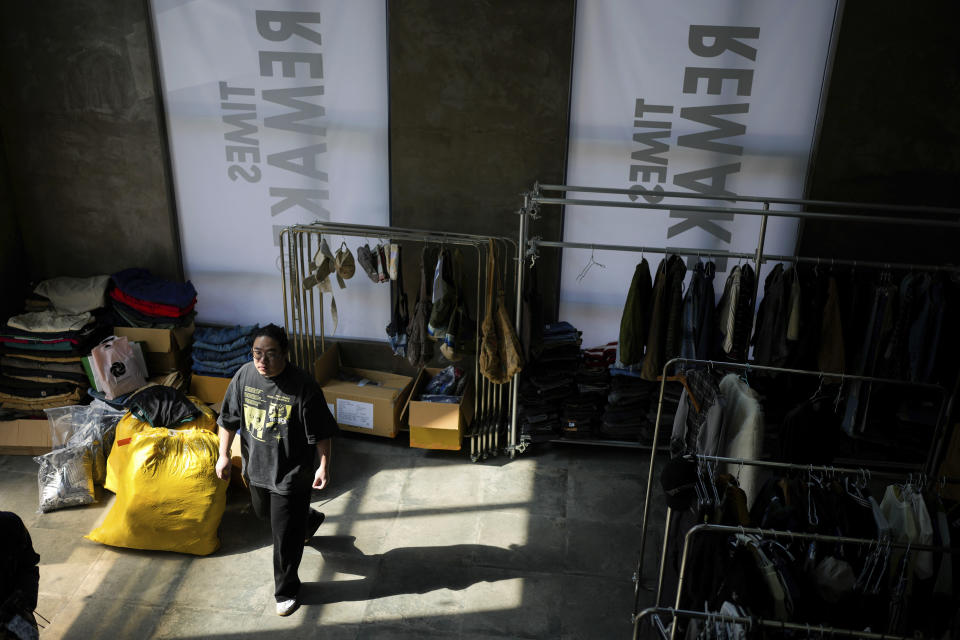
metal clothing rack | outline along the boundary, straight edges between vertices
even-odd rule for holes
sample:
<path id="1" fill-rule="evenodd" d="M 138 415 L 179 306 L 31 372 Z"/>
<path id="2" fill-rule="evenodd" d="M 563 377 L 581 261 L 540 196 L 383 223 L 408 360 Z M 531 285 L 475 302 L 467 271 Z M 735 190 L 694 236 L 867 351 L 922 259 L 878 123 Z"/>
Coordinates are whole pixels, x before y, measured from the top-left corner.
<path id="1" fill-rule="evenodd" d="M 483 312 L 481 293 L 485 280 L 485 271 L 480 267 L 491 239 L 499 249 L 495 252 L 503 257 L 502 273 L 506 274 L 512 247 L 516 248 L 516 241 L 507 237 L 329 222 L 316 222 L 286 227 L 280 231 L 280 265 L 284 310 L 284 324 L 291 338 L 292 359 L 299 366 L 313 373 L 316 358 L 325 351 L 325 339 L 322 292 L 303 288 L 303 282 L 313 269 L 311 264 L 314 253 L 324 235 L 425 243 L 430 244 L 463 246 L 476 250 L 477 259 L 476 314 L 475 345 L 480 345 L 480 318 Z M 501 449 L 501 432 L 505 431 L 503 415 L 513 389 L 504 390 L 504 385 L 495 385 L 479 375 L 479 359 L 474 355 L 473 375 L 474 391 L 473 422 L 468 436 L 471 443 L 471 458 L 476 461 L 498 453 Z"/>
<path id="2" fill-rule="evenodd" d="M 833 636 L 881 640 L 919 640 L 914 636 L 901 636 L 818 625 L 813 625 L 779 621 L 753 617 L 737 616 L 700 611 L 663 607 L 651 607 L 643 610 L 636 617 L 634 623 L 634 638 L 638 638 L 641 624 L 645 620 L 652 617 L 654 621 L 658 615 L 670 616 L 675 622 L 677 618 L 699 619 L 710 622 L 714 621 L 730 623 L 747 626 L 748 630 L 756 627 L 772 630 L 806 632 L 808 638 Z M 659 627 L 660 634 L 666 635 L 667 630 Z"/>
<path id="3" fill-rule="evenodd" d="M 674 607 L 679 611 L 691 540 L 695 535 L 703 533 L 717 533 L 753 535 L 763 538 L 787 538 L 792 541 L 803 540 L 862 545 L 882 545 L 887 548 L 918 552 L 925 551 L 950 554 L 960 552 L 960 548 L 898 542 L 890 540 L 882 540 L 797 532 L 779 530 L 712 524 L 699 524 L 690 528 L 685 535 Z M 677 620 L 675 616 L 671 625 L 670 640 L 675 637 Z"/>
<path id="4" fill-rule="evenodd" d="M 786 463 L 771 461 L 696 454 L 697 460 L 781 469 L 787 469 L 811 473 L 815 472 L 836 475 L 844 475 L 870 479 L 874 478 L 900 481 L 913 479 L 913 472 L 905 478 L 903 472 L 893 472 L 863 468 L 852 468 L 818 465 Z M 803 534 L 795 532 L 766 529 L 752 529 L 741 527 L 729 527 L 725 525 L 701 524 L 693 527 L 687 532 L 685 540 L 689 540 L 690 532 L 696 530 L 705 530 L 726 531 L 730 533 L 761 533 L 775 537 L 786 537 L 794 539 L 828 539 L 832 541 L 858 543 L 871 540 L 833 536 L 824 537 L 819 534 Z M 662 546 L 657 581 L 655 605 L 660 605 L 668 549 L 667 547 L 672 519 L 672 509 L 668 506 L 666 514 L 664 530 L 664 542 Z M 634 616 L 638 613 L 643 565 L 642 551 L 634 577 L 635 581 L 635 593 Z M 952 548 L 942 547 L 925 549 L 923 545 L 903 545 L 919 550 L 948 550 L 953 553 Z M 644 545 L 646 530 L 646 518 L 641 535 L 641 550 Z M 939 479 L 944 482 L 957 483 L 960 479 L 945 477 Z M 681 577 L 685 565 L 681 562 Z M 891 543 L 893 547 L 901 543 Z"/>
<path id="5" fill-rule="evenodd" d="M 947 400 L 947 391 L 942 387 L 937 385 L 868 376 L 796 369 L 742 363 L 695 359 L 678 357 L 670 360 L 664 364 L 656 418 L 654 426 L 653 443 L 658 441 L 661 423 L 665 383 L 671 366 L 678 364 L 693 364 L 713 368 L 749 371 L 776 372 L 815 377 L 827 378 L 840 381 L 841 385 L 847 380 L 880 383 L 926 389 L 940 393 L 943 398 L 935 427 L 934 436 L 928 450 L 927 460 L 923 469 L 914 467 L 913 471 L 931 473 L 934 462 L 932 458 L 944 431 L 942 427 Z M 650 456 L 642 519 L 639 558 L 636 575 L 639 584 L 643 569 L 643 560 L 649 522 L 649 509 L 656 463 L 656 452 L 652 451 Z M 801 470 L 838 471 L 842 473 L 859 473 L 859 469 L 846 469 L 835 467 L 821 467 L 748 459 L 735 459 L 737 463 L 748 465 Z M 899 479 L 903 475 L 870 470 L 871 475 L 893 479 Z M 729 461 L 734 459 L 697 455 L 703 459 L 717 459 L 721 461 Z M 670 511 L 668 507 L 666 525 L 669 531 Z"/>
<path id="6" fill-rule="evenodd" d="M 532 190 L 523 194 L 523 203 L 519 212 L 518 249 L 517 260 L 520 265 L 537 258 L 539 247 L 562 248 L 588 248 L 606 250 L 753 259 L 756 276 L 751 302 L 755 314 L 760 281 L 760 266 L 767 261 L 859 266 L 871 268 L 959 272 L 960 266 L 878 262 L 804 256 L 786 256 L 763 253 L 768 217 L 781 217 L 918 226 L 960 228 L 960 209 L 924 206 L 875 204 L 760 196 L 733 196 L 685 192 L 546 184 L 535 183 Z M 540 218 L 540 206 L 549 204 L 628 208 L 647 210 L 672 210 L 696 213 L 718 213 L 761 216 L 759 235 L 754 254 L 728 251 L 549 241 L 529 237 L 529 219 Z M 654 195 L 660 198 L 671 198 L 754 203 L 761 205 L 759 209 L 734 208 L 705 205 L 681 205 L 635 202 L 620 200 L 588 200 L 567 197 L 570 192 L 639 196 Z M 525 444 L 517 441 L 516 393 L 511 407 L 509 449 L 511 457 L 525 449 Z M 783 208 L 771 208 L 772 204 L 794 207 L 842 209 L 890 214 L 881 216 L 805 210 L 800 211 Z M 523 282 L 523 268 L 517 279 L 517 328 L 519 332 L 521 319 L 520 312 Z M 560 192 L 564 197 L 545 197 L 543 192 Z M 917 214 L 930 215 L 921 219 Z"/>

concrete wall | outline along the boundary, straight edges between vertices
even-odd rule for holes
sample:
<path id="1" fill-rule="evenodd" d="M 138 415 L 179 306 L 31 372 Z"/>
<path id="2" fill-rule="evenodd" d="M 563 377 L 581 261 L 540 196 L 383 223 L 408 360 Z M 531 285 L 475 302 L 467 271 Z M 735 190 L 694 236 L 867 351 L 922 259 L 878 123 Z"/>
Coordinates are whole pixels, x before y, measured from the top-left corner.
<path id="1" fill-rule="evenodd" d="M 954 3 L 847 2 L 845 9 L 820 142 L 810 183 L 810 198 L 865 202 L 960 207 L 955 185 L 960 174 L 960 51 L 956 44 L 956 26 L 960 20 L 960 6 Z M 800 247 L 801 255 L 848 256 L 854 259 L 932 263 L 957 262 L 959 234 L 955 231 L 932 231 L 927 228 L 818 222 L 806 224 Z"/>
<path id="2" fill-rule="evenodd" d="M 22 235 L 26 277 L 35 280 L 61 275 L 83 276 L 111 272 L 130 266 L 143 266 L 162 276 L 175 279 L 181 275 L 179 251 L 165 165 L 165 142 L 159 121 L 156 86 L 145 1 L 83 0 L 67 2 L 41 1 L 6 5 L 0 27 L 0 131 L 8 173 L 9 200 Z"/>
<path id="3" fill-rule="evenodd" d="M 64 3 L 40 2 L 10 4 L 0 25 L 0 133 L 6 180 L 0 179 L 0 274 L 5 296 L 23 281 L 53 276 L 102 273 L 137 264 L 168 277 L 178 277 L 180 266 L 165 159 L 145 1 L 86 0 Z M 537 180 L 563 182 L 567 138 L 574 2 L 544 0 L 453 3 L 436 0 L 389 1 L 392 214 L 394 225 L 514 235 L 519 194 Z M 847 3 L 820 145 L 811 182 L 811 197 L 882 202 L 916 202 L 957 206 L 953 185 L 960 170 L 960 63 L 951 30 L 960 15 L 955 5 L 909 7 L 899 3 Z M 955 260 L 957 235 L 821 224 L 807 224 L 800 251 L 812 255 L 841 255 L 889 260 Z M 558 269 L 556 252 L 544 253 L 542 280 L 549 310 L 554 308 Z M 415 295 L 416 258 L 408 252 L 407 290 Z M 537 222 L 548 238 L 561 237 L 557 219 Z"/>
<path id="4" fill-rule="evenodd" d="M 519 226 L 515 213 L 522 203 L 520 193 L 531 188 L 535 181 L 561 184 L 565 176 L 575 3 L 571 0 L 497 0 L 467 3 L 438 0 L 409 0 L 389 3 L 391 198 L 392 225 L 515 237 Z M 549 252 L 540 263 L 546 307 L 554 310 L 559 273 L 559 252 Z M 547 239 L 561 239 L 562 228 L 559 216 L 538 221 L 537 231 Z M 409 260 L 407 286 L 414 294 L 417 284 L 414 260 Z"/>

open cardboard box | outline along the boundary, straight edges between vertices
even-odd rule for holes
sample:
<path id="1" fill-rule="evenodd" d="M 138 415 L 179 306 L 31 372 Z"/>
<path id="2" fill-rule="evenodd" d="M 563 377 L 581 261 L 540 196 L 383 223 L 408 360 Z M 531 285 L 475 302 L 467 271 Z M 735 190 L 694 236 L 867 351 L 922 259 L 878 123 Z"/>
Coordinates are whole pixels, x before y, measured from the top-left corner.
<path id="1" fill-rule="evenodd" d="M 345 430 L 387 437 L 395 437 L 399 429 L 402 411 L 407 401 L 413 381 L 411 377 L 373 370 L 341 367 L 338 346 L 334 343 L 315 362 L 316 378 L 322 389 L 327 403 L 340 427 Z M 339 380 L 335 377 L 341 370 L 359 376 L 374 384 L 361 384 Z"/>
<path id="2" fill-rule="evenodd" d="M 20 419 L 22 420 L 0 421 L 0 455 L 41 455 L 51 451 L 52 447 L 50 424 L 47 419 Z"/>
<path id="3" fill-rule="evenodd" d="M 194 373 L 191 377 L 190 390 L 191 395 L 195 396 L 207 404 L 220 404 L 223 400 L 228 386 L 232 378 L 228 378 L 212 376 L 207 376 Z"/>
<path id="4" fill-rule="evenodd" d="M 143 353 L 149 374 L 153 376 L 168 373 L 175 370 L 186 372 L 190 367 L 190 361 L 192 338 L 195 328 L 192 322 L 189 326 L 173 329 L 164 329 L 121 327 L 114 327 L 114 335 L 127 337 L 131 341 L 141 342 L 143 346 Z"/>
<path id="5" fill-rule="evenodd" d="M 429 381 L 443 369 L 437 368 L 425 368 L 420 371 L 414 384 L 408 401 L 409 411 L 408 421 L 410 434 L 410 446 L 428 449 L 461 450 L 464 429 L 472 422 L 474 409 L 473 396 L 473 383 L 468 380 L 463 397 L 459 403 L 443 403 L 415 400 Z"/>

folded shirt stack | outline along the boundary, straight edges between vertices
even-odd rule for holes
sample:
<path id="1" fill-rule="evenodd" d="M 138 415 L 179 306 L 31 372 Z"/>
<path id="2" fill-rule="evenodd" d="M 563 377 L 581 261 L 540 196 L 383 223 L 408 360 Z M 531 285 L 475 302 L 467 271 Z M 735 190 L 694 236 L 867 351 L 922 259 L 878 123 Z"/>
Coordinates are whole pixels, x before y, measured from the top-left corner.
<path id="1" fill-rule="evenodd" d="M 82 366 L 82 359 L 97 343 L 110 334 L 112 329 L 88 311 L 72 313 L 49 309 L 42 311 L 35 311 L 13 316 L 0 328 L 0 403 L 4 408 L 34 411 L 77 403 L 82 397 L 88 383 Z"/>
<path id="2" fill-rule="evenodd" d="M 568 322 L 557 322 L 544 326 L 542 347 L 537 358 L 526 365 L 521 375 L 520 390 L 518 405 L 518 421 L 522 439 L 531 442 L 549 440 L 560 436 L 564 431 L 565 405 L 568 400 L 578 396 L 576 377 L 581 362 L 580 343 L 580 332 Z M 587 426 L 589 431 L 589 425 L 581 417 L 581 423 Z"/>
<path id="3" fill-rule="evenodd" d="M 198 327 L 193 335 L 192 358 L 193 362 L 192 367 L 193 372 L 202 375 L 230 378 L 244 364 L 252 360 L 253 333 L 259 325 L 248 325 L 249 326 L 215 327 Z"/>
<path id="4" fill-rule="evenodd" d="M 114 286 L 108 293 L 110 305 L 113 312 L 115 325 L 144 328 L 172 329 L 191 325 L 196 314 L 194 310 L 197 299 L 197 293 L 191 282 L 179 283 L 153 276 L 148 270 L 140 268 L 131 268 L 115 273 L 111 276 Z"/>

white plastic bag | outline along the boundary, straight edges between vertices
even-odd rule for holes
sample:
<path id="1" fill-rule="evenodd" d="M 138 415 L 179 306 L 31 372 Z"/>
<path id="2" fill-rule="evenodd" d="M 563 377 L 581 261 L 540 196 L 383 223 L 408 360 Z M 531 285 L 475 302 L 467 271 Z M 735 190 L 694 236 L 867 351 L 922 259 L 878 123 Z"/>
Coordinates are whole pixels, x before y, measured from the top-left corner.
<path id="1" fill-rule="evenodd" d="M 146 372 L 142 358 L 126 336 L 111 336 L 95 347 L 91 353 L 91 361 L 92 369 L 98 385 L 104 393 L 107 399 L 111 400 L 135 390 L 146 384 Z"/>

